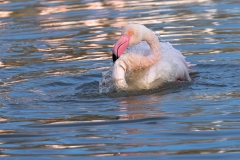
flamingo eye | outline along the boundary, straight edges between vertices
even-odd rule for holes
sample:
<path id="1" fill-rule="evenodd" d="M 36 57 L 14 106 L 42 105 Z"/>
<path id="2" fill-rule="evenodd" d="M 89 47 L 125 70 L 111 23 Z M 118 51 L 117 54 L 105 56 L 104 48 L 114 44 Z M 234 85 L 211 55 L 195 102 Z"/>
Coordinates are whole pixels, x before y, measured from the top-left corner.
<path id="1" fill-rule="evenodd" d="M 128 31 L 128 35 L 131 36 L 134 34 L 133 31 L 129 30 L 131 31 Z"/>

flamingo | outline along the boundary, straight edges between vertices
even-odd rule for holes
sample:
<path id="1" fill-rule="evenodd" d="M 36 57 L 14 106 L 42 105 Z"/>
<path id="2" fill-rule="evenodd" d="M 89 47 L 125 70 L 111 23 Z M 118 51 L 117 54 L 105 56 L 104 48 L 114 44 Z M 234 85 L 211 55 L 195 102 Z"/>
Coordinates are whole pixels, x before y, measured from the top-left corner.
<path id="1" fill-rule="evenodd" d="M 194 65 L 185 61 L 185 57 L 181 53 L 180 51 L 172 47 L 172 45 L 168 42 L 159 42 L 158 38 L 154 32 L 143 25 L 131 23 L 123 27 L 120 38 L 118 40 L 115 44 L 112 50 L 112 57 L 114 64 L 112 74 L 112 79 L 116 89 L 120 90 L 139 89 L 150 89 L 161 85 L 166 82 L 183 81 L 191 81 L 189 74 L 189 67 Z"/>

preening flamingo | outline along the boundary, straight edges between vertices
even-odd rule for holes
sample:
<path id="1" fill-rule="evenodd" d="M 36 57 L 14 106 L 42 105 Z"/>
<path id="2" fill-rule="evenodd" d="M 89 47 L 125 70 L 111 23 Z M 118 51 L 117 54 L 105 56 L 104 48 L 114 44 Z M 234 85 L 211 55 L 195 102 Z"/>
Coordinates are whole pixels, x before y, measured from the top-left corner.
<path id="1" fill-rule="evenodd" d="M 112 56 L 114 63 L 112 75 L 113 83 L 117 89 L 125 90 L 137 88 L 138 89 L 148 89 L 159 86 L 165 82 L 182 81 L 191 81 L 189 74 L 189 66 L 193 66 L 188 62 L 186 62 L 184 57 L 179 50 L 173 48 L 171 44 L 167 42 L 159 42 L 158 38 L 154 32 L 143 25 L 137 24 L 129 24 L 122 29 L 121 36 L 113 47 L 113 51 Z M 127 49 L 128 46 L 131 49 Z"/>

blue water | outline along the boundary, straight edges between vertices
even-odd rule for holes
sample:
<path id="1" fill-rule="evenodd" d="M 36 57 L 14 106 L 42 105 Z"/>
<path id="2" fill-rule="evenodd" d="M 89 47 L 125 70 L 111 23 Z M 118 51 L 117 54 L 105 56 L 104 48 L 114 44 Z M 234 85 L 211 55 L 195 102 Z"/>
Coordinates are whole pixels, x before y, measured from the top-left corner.
<path id="1" fill-rule="evenodd" d="M 143 2 L 117 0 L 107 1 L 71 0 L 67 1 L 29 0 L 8 0 L 0 2 L 0 125 L 0 159 L 54 159 L 58 158 L 67 159 L 94 159 L 98 157 L 102 159 L 207 159 L 237 159 L 240 155 L 240 72 L 239 68 L 240 64 L 240 12 L 239 8 L 240 2 L 236 0 L 205 0 L 157 1 L 151 0 Z M 190 83 L 176 83 L 167 85 L 157 90 L 132 93 L 99 94 L 98 84 L 102 76 L 102 72 L 110 67 L 111 59 L 111 48 L 119 36 L 121 28 L 129 22 L 133 22 L 143 24 L 160 34 L 162 39 L 170 42 L 186 56 L 187 61 L 198 65 L 192 68 L 198 72 L 190 76 L 194 80 Z"/>

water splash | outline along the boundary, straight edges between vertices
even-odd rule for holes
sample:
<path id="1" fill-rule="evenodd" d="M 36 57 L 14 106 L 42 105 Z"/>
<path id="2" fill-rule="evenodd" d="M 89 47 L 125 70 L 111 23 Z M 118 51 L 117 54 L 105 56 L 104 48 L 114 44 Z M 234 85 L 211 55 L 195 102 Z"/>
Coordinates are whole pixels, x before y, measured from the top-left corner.
<path id="1" fill-rule="evenodd" d="M 109 69 L 105 71 L 102 72 L 102 78 L 99 83 L 99 93 L 109 93 L 114 91 L 115 89 L 114 84 L 112 79 L 113 65 L 115 64 L 111 63 L 111 65 Z"/>

